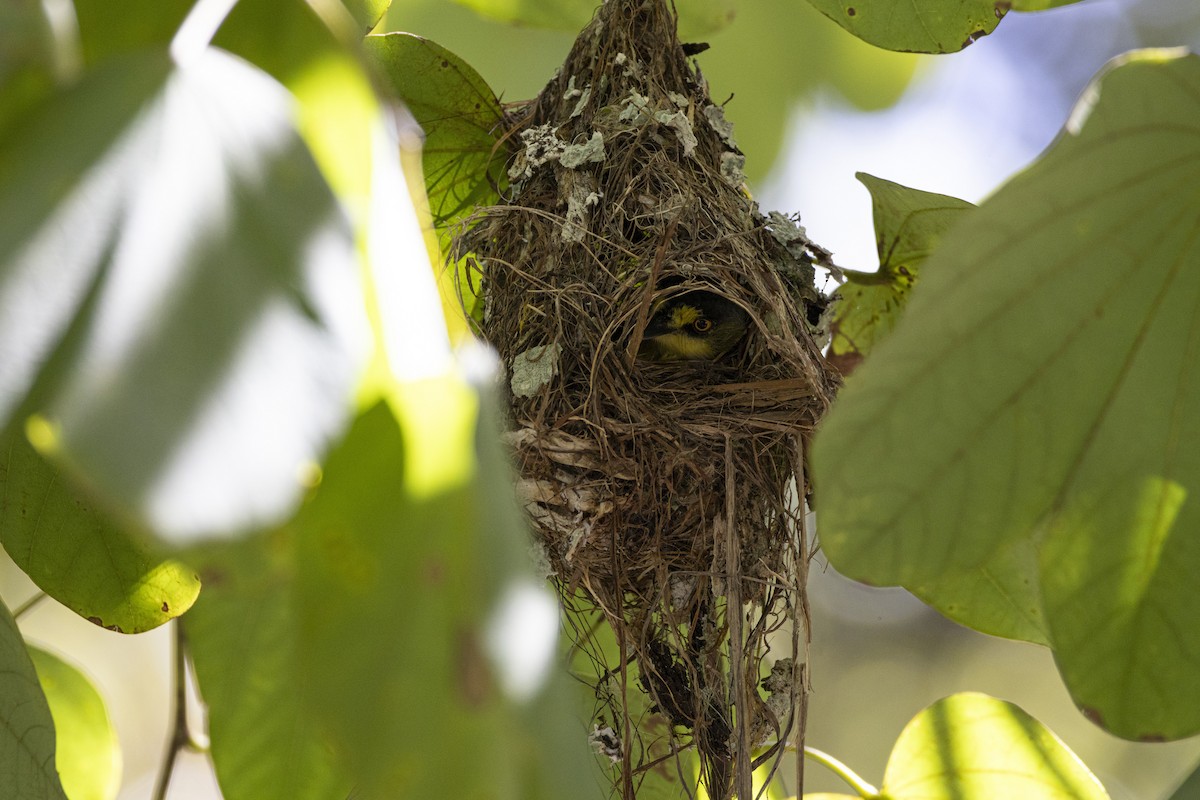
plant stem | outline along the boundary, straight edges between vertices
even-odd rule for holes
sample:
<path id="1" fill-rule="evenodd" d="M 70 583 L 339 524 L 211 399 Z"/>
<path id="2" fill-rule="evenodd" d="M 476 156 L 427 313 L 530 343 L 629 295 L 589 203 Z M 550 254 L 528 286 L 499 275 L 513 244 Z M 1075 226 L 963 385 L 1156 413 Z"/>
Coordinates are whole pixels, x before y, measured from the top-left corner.
<path id="1" fill-rule="evenodd" d="M 173 686 L 172 713 L 173 723 L 168 748 L 155 790 L 152 796 L 153 800 L 165 800 L 172 776 L 179 754 L 186 747 L 195 749 L 195 744 L 191 736 L 188 723 L 187 708 L 186 642 L 182 627 L 178 620 L 172 620 L 172 670 Z"/>
<path id="2" fill-rule="evenodd" d="M 15 609 L 12 613 L 14 620 L 20 619 L 20 618 L 48 596 L 45 592 L 39 590 L 24 603 Z"/>
<path id="3" fill-rule="evenodd" d="M 804 756 L 825 766 L 841 778 L 863 798 L 869 799 L 882 797 L 878 789 L 865 781 L 845 764 L 832 756 L 817 749 L 806 746 L 803 748 Z"/>

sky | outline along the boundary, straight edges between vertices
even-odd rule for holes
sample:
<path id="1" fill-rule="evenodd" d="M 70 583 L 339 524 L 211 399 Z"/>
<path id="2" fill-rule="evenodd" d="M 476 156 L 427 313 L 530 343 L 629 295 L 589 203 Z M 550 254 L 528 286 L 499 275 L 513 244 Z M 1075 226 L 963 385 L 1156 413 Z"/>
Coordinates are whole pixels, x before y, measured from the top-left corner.
<path id="1" fill-rule="evenodd" d="M 757 193 L 763 208 L 799 212 L 811 238 L 832 251 L 839 266 L 870 271 L 877 267 L 869 194 L 853 177 L 858 170 L 915 188 L 978 202 L 1036 157 L 1053 140 L 1088 81 L 1112 56 L 1142 46 L 1200 45 L 1200 4 L 1190 0 L 1086 0 L 1080 3 L 1036 14 L 1010 13 L 994 32 L 958 54 L 925 59 L 923 69 L 897 104 L 881 112 L 858 112 L 829 90 L 818 95 L 811 105 L 796 107 L 784 154 Z"/>

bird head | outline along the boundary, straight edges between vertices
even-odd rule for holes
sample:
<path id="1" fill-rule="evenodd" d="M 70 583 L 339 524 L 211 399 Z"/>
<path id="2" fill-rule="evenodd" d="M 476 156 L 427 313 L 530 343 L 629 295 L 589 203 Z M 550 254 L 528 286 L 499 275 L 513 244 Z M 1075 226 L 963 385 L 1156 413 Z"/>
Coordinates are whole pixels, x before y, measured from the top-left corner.
<path id="1" fill-rule="evenodd" d="M 638 353 L 638 358 L 655 362 L 716 360 L 730 350 L 743 336 L 748 326 L 749 315 L 736 304 L 712 292 L 696 290 L 675 295 L 660 302 L 653 308 Z"/>

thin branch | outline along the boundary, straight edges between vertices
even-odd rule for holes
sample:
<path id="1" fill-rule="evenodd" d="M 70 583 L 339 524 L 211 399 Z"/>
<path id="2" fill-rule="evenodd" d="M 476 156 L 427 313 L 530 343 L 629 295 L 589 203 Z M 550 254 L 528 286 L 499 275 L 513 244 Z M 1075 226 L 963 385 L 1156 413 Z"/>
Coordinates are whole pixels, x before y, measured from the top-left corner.
<path id="1" fill-rule="evenodd" d="M 809 758 L 826 767 L 836 774 L 854 790 L 863 800 L 882 800 L 883 796 L 878 789 L 866 781 L 845 764 L 831 755 L 806 745 L 803 749 L 804 758 Z M 789 752 L 796 752 L 796 747 L 788 744 L 786 748 Z"/>
<path id="2" fill-rule="evenodd" d="M 165 800 L 172 776 L 179 754 L 183 749 L 198 750 L 203 749 L 191 735 L 187 711 L 187 677 L 186 662 L 187 658 L 185 634 L 179 620 L 173 620 L 172 625 L 172 663 L 173 695 L 171 711 L 173 722 L 168 748 L 152 800 Z"/>
<path id="3" fill-rule="evenodd" d="M 14 610 L 12 613 L 14 620 L 18 620 L 42 601 L 48 597 L 47 593 L 39 590 L 24 603 Z"/>

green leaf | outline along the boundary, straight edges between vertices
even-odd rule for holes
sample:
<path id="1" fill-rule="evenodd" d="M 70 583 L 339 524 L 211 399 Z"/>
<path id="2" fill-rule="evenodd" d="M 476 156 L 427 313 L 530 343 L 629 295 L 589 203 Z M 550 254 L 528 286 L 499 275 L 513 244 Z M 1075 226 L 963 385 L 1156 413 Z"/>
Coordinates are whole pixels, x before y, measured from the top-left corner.
<path id="1" fill-rule="evenodd" d="M 557 631 L 556 606 L 528 571 L 526 534 L 518 524 L 507 473 L 498 452 L 486 455 L 479 473 L 472 464 L 473 418 L 462 389 L 442 381 L 407 385 L 394 403 L 405 423 L 401 426 L 386 403 L 363 413 L 341 446 L 329 456 L 321 486 L 290 526 L 298 541 L 297 587 L 302 625 L 301 658 L 310 668 L 306 694 L 352 763 L 367 797 L 487 796 L 517 800 L 598 794 L 578 782 L 589 757 L 585 730 L 566 701 L 561 682 L 537 675 L 549 662 L 521 671 L 511 659 L 537 651 L 527 638 Z M 549 620 L 530 619 L 520 611 L 541 608 Z M 471 752 L 474 769 L 462 770 L 461 752 Z M 489 449 L 497 449 L 494 432 L 483 435 Z"/>
<path id="2" fill-rule="evenodd" d="M 209 50 L 180 69 L 159 53 L 108 61 L 26 121 L 0 148 L 0 254 L 0 424 L 7 425 L 18 407 L 43 415 L 45 436 L 37 444 L 86 476 L 90 486 L 172 538 L 232 530 L 285 512 L 299 494 L 298 467 L 317 458 L 325 440 L 343 424 L 366 338 L 352 235 L 335 199 L 294 130 L 288 95 L 262 74 L 218 50 Z"/>
<path id="3" fill-rule="evenodd" d="M 808 4 L 791 0 L 756 0 L 738 4 L 734 23 L 701 38 L 712 47 L 696 56 L 716 100 L 734 125 L 738 145 L 747 155 L 747 173 L 754 181 L 767 175 L 782 143 L 793 109 L 814 91 L 832 86 L 859 108 L 877 109 L 892 105 L 909 82 L 920 57 L 886 51 L 847 35 Z M 516 100 L 533 96 L 544 86 L 570 48 L 577 28 L 564 28 L 564 32 L 504 25 L 444 0 L 395 0 L 387 20 L 391 27 L 424 35 L 450 48 L 478 70 L 501 99 Z M 699 34 L 683 30 L 683 41 L 694 41 Z"/>
<path id="4" fill-rule="evenodd" d="M 67 800 L 55 768 L 55 730 L 50 710 L 25 644 L 7 607 L 0 602 L 0 673 L 5 677 L 0 683 L 0 796 L 41 800 Z"/>
<path id="5" fill-rule="evenodd" d="M 573 31 L 579 30 L 591 20 L 597 7 L 595 0 L 456 0 L 461 4 L 492 18 L 516 24 Z M 699 36 L 721 29 L 735 18 L 739 4 L 736 0 L 687 0 L 678 4 L 680 34 L 686 37 Z"/>
<path id="6" fill-rule="evenodd" d="M 0 540 L 16 564 L 46 593 L 92 623 L 122 633 L 139 633 L 152 629 L 189 610 L 201 588 L 197 577 L 191 569 L 175 561 L 164 559 L 133 533 L 110 518 L 33 450 L 23 434 L 15 432 L 0 436 Z"/>
<path id="7" fill-rule="evenodd" d="M 823 548 L 837 569 L 862 581 L 920 587 L 988 563 L 999 551 L 1025 540 L 1038 548 L 1040 595 L 1057 662 L 1075 701 L 1108 730 L 1131 739 L 1179 738 L 1200 731 L 1200 685 L 1193 679 L 1200 662 L 1200 619 L 1192 612 L 1200 548 L 1200 505 L 1189 501 L 1200 489 L 1200 371 L 1194 368 L 1200 348 L 1200 247 L 1194 225 L 1200 214 L 1200 59 L 1173 51 L 1145 51 L 1120 58 L 1094 81 L 1051 150 L 954 229 L 926 266 L 904 320 L 847 385 L 814 444 Z"/>
<path id="8" fill-rule="evenodd" d="M 499 140 L 505 134 L 503 109 L 488 85 L 468 64 L 432 41 L 406 33 L 367 36 L 365 46 L 369 60 L 388 88 L 403 102 L 424 130 L 423 164 L 427 193 L 435 223 L 443 225 L 477 205 L 495 203 L 499 197 L 495 188 L 504 185 L 507 151 Z"/>
<path id="9" fill-rule="evenodd" d="M 18 119 L 52 90 L 56 82 L 56 58 L 54 37 L 42 3 L 38 0 L 11 0 L 0 6 L 0 137 L 11 122 Z"/>
<path id="10" fill-rule="evenodd" d="M 379 22 L 386 13 L 391 4 L 391 0 L 342 0 L 343 4 L 350 12 L 362 27 L 364 34 L 370 32 Z"/>
<path id="11" fill-rule="evenodd" d="M 164 48 L 171 41 L 183 20 L 197 0 L 73 0 L 83 58 L 86 65 L 94 66 L 108 59 L 150 48 Z"/>
<path id="12" fill-rule="evenodd" d="M 963 49 L 979 38 L 992 32 L 1006 12 L 1009 4 L 990 0 L 928 0 L 918 3 L 897 3 L 892 0 L 808 0 L 822 13 L 852 34 L 873 45 L 895 51 L 925 53 L 952 53 Z"/>
<path id="13" fill-rule="evenodd" d="M 239 0 L 217 32 L 213 44 L 245 59 L 281 82 L 295 97 L 298 128 L 332 188 L 355 210 L 370 191 L 371 133 L 378 120 L 378 105 L 357 51 L 339 40 L 306 0 Z M 363 14 L 369 11 L 382 0 L 363 0 Z"/>
<path id="14" fill-rule="evenodd" d="M 1065 6 L 1082 1 L 1080 0 L 1013 0 L 1012 5 L 1012 10 L 1026 12 L 1038 11 Z"/>
<path id="15" fill-rule="evenodd" d="M 977 567 L 945 575 L 930 583 L 910 588 L 914 594 L 949 618 L 983 633 L 1045 645 L 1051 643 L 1041 599 L 1038 555 L 1036 547 L 1030 540 L 1018 540 L 999 550 L 986 562 Z"/>
<path id="16" fill-rule="evenodd" d="M 1168 799 L 1169 800 L 1195 800 L 1200 797 L 1200 767 L 1197 767 L 1192 773 L 1185 778 Z"/>
<path id="17" fill-rule="evenodd" d="M 353 783 L 303 698 L 305 668 L 297 649 L 298 625 L 295 591 L 295 541 L 290 531 L 286 528 L 240 541 L 211 545 L 193 553 L 208 583 L 198 603 L 183 620 L 197 677 L 207 708 L 213 763 L 224 800 L 323 800 L 346 797 Z M 369 693 L 371 685 L 357 687 Z"/>
<path id="18" fill-rule="evenodd" d="M 116 733 L 101 696 L 91 682 L 83 673 L 58 657 L 36 647 L 30 647 L 29 652 L 52 715 L 56 737 L 56 765 L 64 789 L 70 800 L 114 800 L 119 793 L 121 782 L 121 753 Z"/>
<path id="19" fill-rule="evenodd" d="M 1108 800 L 1104 788 L 1059 738 L 1017 706 L 979 693 L 961 693 L 942 699 L 922 711 L 904 728 L 889 758 L 881 793 L 891 800 L 958 800 L 962 798 L 1021 798 L 1025 800 Z"/>
<path id="20" fill-rule="evenodd" d="M 877 246 L 880 263 L 878 271 L 873 273 L 846 270 L 847 283 L 840 288 L 831 326 L 832 338 L 829 359 L 844 375 L 850 374 L 880 339 L 892 330 L 903 312 L 909 292 L 918 279 L 919 266 L 935 248 L 946 231 L 973 205 L 952 197 L 913 189 L 860 172 L 855 176 L 871 191 Z"/>

